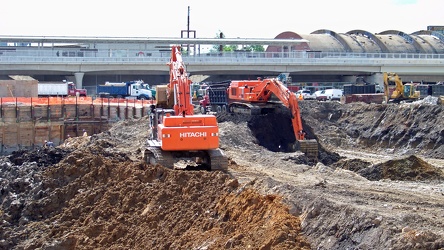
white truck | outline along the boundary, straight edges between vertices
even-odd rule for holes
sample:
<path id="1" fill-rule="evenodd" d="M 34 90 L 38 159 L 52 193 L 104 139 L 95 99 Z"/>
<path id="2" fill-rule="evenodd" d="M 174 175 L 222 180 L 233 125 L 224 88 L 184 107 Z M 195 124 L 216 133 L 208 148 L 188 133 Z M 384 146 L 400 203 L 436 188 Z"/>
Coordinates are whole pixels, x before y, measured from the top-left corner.
<path id="1" fill-rule="evenodd" d="M 61 81 L 63 82 L 38 82 L 38 96 L 78 96 L 76 95 L 82 96 L 86 96 L 87 94 L 87 90 L 85 89 L 77 89 L 75 84 L 72 82 L 68 82 L 65 80 Z"/>

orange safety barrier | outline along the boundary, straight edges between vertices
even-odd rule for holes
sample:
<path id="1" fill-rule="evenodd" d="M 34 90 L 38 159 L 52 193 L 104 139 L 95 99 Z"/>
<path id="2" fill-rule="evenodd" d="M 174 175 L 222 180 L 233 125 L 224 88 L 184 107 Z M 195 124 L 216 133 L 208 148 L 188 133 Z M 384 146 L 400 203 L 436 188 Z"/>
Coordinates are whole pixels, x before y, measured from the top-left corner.
<path id="1" fill-rule="evenodd" d="M 118 106 L 148 106 L 152 104 L 156 104 L 156 102 L 152 100 L 138 100 L 134 99 L 114 98 L 103 98 L 81 97 L 2 97 L 0 100 L 0 104 L 15 105 L 19 106 L 42 105 L 51 105 L 74 104 L 85 104 L 102 105 L 106 105 L 110 104 Z"/>

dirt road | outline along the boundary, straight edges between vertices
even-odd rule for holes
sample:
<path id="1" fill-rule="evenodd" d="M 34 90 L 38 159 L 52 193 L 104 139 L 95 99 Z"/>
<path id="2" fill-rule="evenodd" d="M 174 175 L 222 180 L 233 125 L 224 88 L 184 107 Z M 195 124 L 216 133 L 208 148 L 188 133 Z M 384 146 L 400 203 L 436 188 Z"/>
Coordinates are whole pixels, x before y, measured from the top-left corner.
<path id="1" fill-rule="evenodd" d="M 442 210 L 444 205 L 444 181 L 442 159 L 424 158 L 429 162 L 436 165 L 430 165 L 426 162 L 415 162 L 418 158 L 394 154 L 390 155 L 359 150 L 346 150 L 335 147 L 337 153 L 345 158 L 329 166 L 319 163 L 313 166 L 299 164 L 298 153 L 271 152 L 254 143 L 256 139 L 248 128 L 247 122 L 234 123 L 227 122 L 221 124 L 222 131 L 226 131 L 232 135 L 222 139 L 224 149 L 237 165 L 230 168 L 230 172 L 238 179 L 246 183 L 251 182 L 254 187 L 264 193 L 277 193 L 284 196 L 285 203 L 290 205 L 290 212 L 301 218 L 303 234 L 307 236 L 313 248 L 322 249 L 438 249 L 444 246 L 444 238 Z M 319 134 L 319 140 L 323 141 L 323 137 L 330 134 Z M 368 180 L 375 176 L 380 176 L 379 180 Z M 358 171 L 364 169 L 372 169 L 372 171 Z M 325 124 L 335 131 L 331 124 Z M 380 165 L 389 162 L 388 166 Z M 233 141 L 232 136 L 238 139 Z"/>

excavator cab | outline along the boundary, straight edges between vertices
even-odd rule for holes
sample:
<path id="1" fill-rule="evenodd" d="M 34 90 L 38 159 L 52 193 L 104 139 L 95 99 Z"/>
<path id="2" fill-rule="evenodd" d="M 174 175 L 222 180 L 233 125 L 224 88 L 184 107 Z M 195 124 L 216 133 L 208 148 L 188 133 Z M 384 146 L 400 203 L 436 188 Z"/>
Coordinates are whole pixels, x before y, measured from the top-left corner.
<path id="1" fill-rule="evenodd" d="M 406 83 L 408 84 L 404 84 L 403 95 L 405 98 L 412 99 L 418 99 L 420 96 L 420 92 L 416 90 L 416 86 L 415 85 L 411 83 Z"/>
<path id="2" fill-rule="evenodd" d="M 404 96 L 409 98 L 412 94 L 412 92 L 413 86 L 409 84 L 405 84 L 404 87 L 403 92 L 404 92 L 403 94 Z"/>
<path id="3" fill-rule="evenodd" d="M 158 130 L 158 125 L 162 123 L 163 123 L 163 118 L 167 116 L 173 115 L 175 114 L 173 109 L 155 108 L 155 106 L 151 104 L 151 108 L 149 114 L 149 119 L 151 131 L 150 140 L 157 140 Z"/>

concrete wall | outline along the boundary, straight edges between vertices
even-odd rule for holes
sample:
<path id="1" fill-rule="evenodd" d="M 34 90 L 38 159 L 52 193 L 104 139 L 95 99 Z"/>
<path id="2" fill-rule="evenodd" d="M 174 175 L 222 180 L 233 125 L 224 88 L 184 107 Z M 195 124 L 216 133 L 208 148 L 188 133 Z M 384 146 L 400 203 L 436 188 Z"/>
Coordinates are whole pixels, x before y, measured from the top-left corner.
<path id="1" fill-rule="evenodd" d="M 36 80 L 0 80 L 0 97 L 37 97 L 38 95 L 38 81 Z"/>

